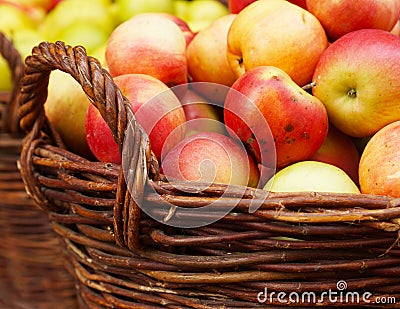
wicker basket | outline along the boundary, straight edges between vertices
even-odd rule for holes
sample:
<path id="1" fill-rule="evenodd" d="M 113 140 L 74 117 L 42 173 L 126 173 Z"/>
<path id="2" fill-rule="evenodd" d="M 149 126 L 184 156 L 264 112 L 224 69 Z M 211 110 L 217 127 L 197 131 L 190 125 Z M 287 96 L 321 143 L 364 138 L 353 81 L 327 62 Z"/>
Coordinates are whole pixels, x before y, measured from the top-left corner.
<path id="1" fill-rule="evenodd" d="M 42 42 L 26 60 L 27 69 L 23 81 L 20 110 L 21 126 L 28 131 L 21 154 L 20 167 L 27 191 L 50 216 L 53 229 L 63 238 L 63 245 L 76 278 L 80 308 L 233 308 L 293 306 L 307 308 L 318 306 L 330 307 L 343 306 L 358 308 L 383 299 L 386 303 L 385 308 L 396 307 L 387 303 L 397 301 L 400 307 L 400 251 L 398 247 L 400 208 L 400 200 L 387 197 L 358 194 L 296 193 L 275 194 L 259 189 L 213 185 L 202 191 L 198 183 L 168 182 L 162 175 L 139 124 L 136 123 L 128 102 L 96 59 L 87 56 L 84 48 L 67 46 L 63 42 L 51 43 Z M 109 163 L 91 162 L 68 151 L 45 116 L 43 106 L 46 100 L 46 91 L 49 75 L 52 70 L 62 70 L 74 77 L 109 125 L 118 144 L 128 163 L 121 166 Z M 219 216 L 218 212 L 202 211 L 202 206 L 215 202 L 217 210 L 231 209 L 228 214 L 211 224 L 194 228 L 178 228 L 169 223 L 176 220 L 197 222 L 211 216 Z M 132 134 L 130 147 L 123 147 L 124 135 Z M 343 296 L 341 300 L 328 299 L 329 291 Z M 254 212 L 248 212 L 252 202 L 260 202 L 260 207 Z M 130 172 L 129 181 L 125 180 L 124 172 L 127 168 Z M 153 218 L 158 213 L 165 222 Z M 362 299 L 355 303 L 357 294 Z"/>
<path id="2" fill-rule="evenodd" d="M 48 214 L 38 207 L 27 195 L 17 165 L 22 146 L 23 135 L 19 126 L 18 109 L 18 99 L 20 87 L 20 82 L 24 67 L 21 56 L 7 37 L 0 32 L 0 49 L 1 53 L 7 61 L 13 75 L 14 88 L 12 93 L 2 95 L 0 107 L 0 229 L 1 236 L 0 249 L 0 298 L 4 305 L 0 301 L 1 308 L 24 308 L 29 309 L 72 308 L 77 307 L 74 279 L 67 270 L 65 260 L 62 256 L 62 248 L 60 244 L 60 237 L 52 230 Z"/>

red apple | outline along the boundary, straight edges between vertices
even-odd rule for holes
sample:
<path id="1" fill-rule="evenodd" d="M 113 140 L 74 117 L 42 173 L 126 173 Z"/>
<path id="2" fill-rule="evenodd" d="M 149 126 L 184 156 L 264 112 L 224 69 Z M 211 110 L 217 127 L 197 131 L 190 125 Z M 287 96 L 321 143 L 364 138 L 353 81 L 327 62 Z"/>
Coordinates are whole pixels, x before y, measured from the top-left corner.
<path id="1" fill-rule="evenodd" d="M 307 9 L 306 2 L 306 0 L 287 0 L 290 2 L 298 6 L 304 8 L 302 9 Z"/>
<path id="2" fill-rule="evenodd" d="M 367 144 L 361 157 L 359 168 L 359 176 L 361 192 L 368 194 L 385 195 L 400 198 L 400 149 L 399 145 L 400 135 L 400 121 L 396 121 L 384 127 L 375 134 Z"/>
<path id="3" fill-rule="evenodd" d="M 185 137 L 188 137 L 197 133 L 204 132 L 215 132 L 225 134 L 226 132 L 222 117 L 221 106 L 217 105 L 198 94 L 191 88 L 179 86 L 172 87 L 172 89 L 182 104 L 185 113 L 186 121 L 186 132 Z"/>
<path id="4" fill-rule="evenodd" d="M 186 47 L 186 41 L 181 29 L 170 19 L 157 14 L 149 13 L 144 13 L 135 16 L 116 27 L 111 34 L 108 40 L 106 48 L 106 61 L 111 75 L 115 77 L 124 74 L 136 73 L 147 74 L 157 78 L 169 86 L 172 85 L 187 83 Z"/>
<path id="5" fill-rule="evenodd" d="M 239 138 L 253 149 L 259 162 L 270 167 L 270 162 L 265 163 L 262 157 L 266 157 L 268 161 L 275 145 L 276 153 L 277 168 L 281 168 L 294 162 L 311 158 L 321 146 L 327 135 L 328 129 L 328 119 L 325 107 L 318 99 L 301 88 L 283 71 L 277 68 L 268 66 L 261 66 L 248 71 L 237 80 L 232 86 L 232 90 L 228 92 L 225 103 L 224 116 L 225 123 Z M 268 125 L 271 131 L 273 139 L 267 134 Z M 236 91 L 244 95 L 245 99 L 238 97 Z"/>
<path id="6" fill-rule="evenodd" d="M 213 132 L 203 132 L 191 136 L 183 140 L 168 152 L 162 161 L 162 167 L 163 173 L 169 177 L 182 180 L 193 181 L 211 184 L 212 183 L 222 183 L 257 187 L 259 174 L 257 167 L 253 160 L 248 155 L 244 147 L 233 139 L 227 136 Z"/>
<path id="7" fill-rule="evenodd" d="M 230 28 L 228 35 L 227 57 L 231 67 L 238 77 L 248 70 L 263 65 L 277 67 L 285 71 L 300 87 L 310 83 L 316 65 L 321 55 L 328 45 L 328 41 L 324 29 L 316 17 L 302 8 L 287 1 L 279 0 L 259 0 L 250 4 L 237 15 Z"/>
<path id="8" fill-rule="evenodd" d="M 235 14 L 229 14 L 221 17 L 214 21 L 207 27 L 199 31 L 187 48 L 187 61 L 189 74 L 194 82 L 205 82 L 216 83 L 228 86 L 231 86 L 236 79 L 236 76 L 230 66 L 226 57 L 227 49 L 227 36 L 231 25 L 236 16 Z"/>
<path id="9" fill-rule="evenodd" d="M 114 78 L 115 83 L 130 102 L 137 121 L 140 123 L 144 130 L 149 136 L 151 148 L 158 160 L 161 160 L 161 155 L 162 151 L 167 151 L 180 141 L 184 137 L 185 131 L 184 129 L 185 117 L 184 111 L 180 102 L 170 88 L 156 78 L 142 74 L 125 74 Z M 99 161 L 121 163 L 121 159 L 117 145 L 113 138 L 109 129 L 97 109 L 90 105 L 87 114 L 85 127 L 86 129 L 86 138 L 90 148 Z M 164 142 L 168 139 L 168 143 Z"/>
<path id="10" fill-rule="evenodd" d="M 257 1 L 255 0 L 228 0 L 228 6 L 229 10 L 232 14 L 236 14 L 238 13 L 252 2 Z"/>
<path id="11" fill-rule="evenodd" d="M 327 109 L 330 121 L 333 125 L 346 134 L 355 137 L 366 137 L 371 136 L 384 126 L 389 123 L 400 119 L 400 80 L 398 72 L 400 72 L 400 38 L 387 31 L 376 29 L 363 29 L 349 33 L 332 43 L 322 55 L 315 71 L 313 79 L 316 85 L 312 89 L 313 94 L 323 102 Z"/>
<path id="12" fill-rule="evenodd" d="M 330 164 L 338 167 L 347 173 L 354 182 L 354 183 L 358 184 L 358 169 L 360 157 L 358 150 L 351 137 L 345 134 L 336 128 L 332 125 L 329 126 L 328 134 L 322 145 L 318 150 L 311 158 L 311 160 L 318 161 Z"/>
<path id="13" fill-rule="evenodd" d="M 400 1 L 396 0 L 338 0 L 334 1 L 320 0 L 306 0 L 307 10 L 318 18 L 326 31 L 329 38 L 333 41 L 339 38 L 345 34 L 356 30 L 369 28 L 389 31 L 394 27 L 400 16 Z"/>

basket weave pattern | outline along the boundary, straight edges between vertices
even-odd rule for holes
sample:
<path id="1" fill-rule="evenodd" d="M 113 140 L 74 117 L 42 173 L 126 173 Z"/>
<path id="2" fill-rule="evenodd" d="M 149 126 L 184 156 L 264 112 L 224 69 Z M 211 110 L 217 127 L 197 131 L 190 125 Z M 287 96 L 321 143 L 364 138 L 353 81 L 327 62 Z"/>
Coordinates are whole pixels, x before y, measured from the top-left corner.
<path id="1" fill-rule="evenodd" d="M 0 249 L 0 299 L 4 304 L 0 302 L 0 308 L 24 308 L 29 309 L 72 308 L 76 307 L 76 296 L 73 277 L 67 272 L 58 235 L 52 230 L 48 216 L 26 193 L 17 164 L 22 147 L 23 135 L 19 126 L 18 111 L 18 98 L 20 87 L 20 82 L 24 67 L 21 57 L 11 42 L 0 32 L 0 51 L 9 64 L 13 79 L 13 91 L 2 96 L 0 107 L 0 229 L 1 236 Z"/>
<path id="2" fill-rule="evenodd" d="M 381 196 L 346 194 L 312 193 L 271 193 L 258 189 L 213 185 L 202 191 L 196 183 L 169 182 L 163 177 L 140 125 L 136 123 L 128 102 L 96 59 L 88 56 L 82 46 L 72 47 L 60 42 L 54 44 L 44 42 L 33 49 L 32 55 L 26 59 L 27 70 L 22 82 L 20 114 L 22 128 L 28 131 L 20 158 L 20 168 L 26 189 L 41 207 L 49 213 L 54 231 L 61 236 L 70 265 L 77 280 L 79 308 L 238 308 L 267 306 L 257 301 L 257 295 L 266 289 L 277 294 L 269 300 L 268 307 L 290 306 L 280 302 L 276 295 L 280 292 L 314 292 L 319 296 L 329 290 L 336 290 L 338 281 L 345 280 L 348 291 L 372 294 L 371 301 L 377 297 L 400 296 L 400 251 L 398 247 L 400 200 Z M 125 154 L 132 177 L 126 182 L 121 165 L 89 161 L 68 151 L 44 114 L 49 74 L 53 70 L 62 70 L 74 77 L 108 124 L 122 152 L 127 125 L 133 130 L 130 148 Z M 167 223 L 171 220 L 197 221 L 217 214 L 206 212 L 191 212 L 212 202 L 220 209 L 235 205 L 227 215 L 210 225 L 194 228 L 178 228 L 153 219 L 151 213 L 162 215 Z M 289 305 L 307 308 L 315 305 L 327 307 L 335 305 L 325 298 L 317 304 L 293 303 Z M 254 212 L 248 211 L 253 201 L 259 201 L 260 207 Z M 341 303 L 342 306 L 359 307 L 353 303 Z"/>

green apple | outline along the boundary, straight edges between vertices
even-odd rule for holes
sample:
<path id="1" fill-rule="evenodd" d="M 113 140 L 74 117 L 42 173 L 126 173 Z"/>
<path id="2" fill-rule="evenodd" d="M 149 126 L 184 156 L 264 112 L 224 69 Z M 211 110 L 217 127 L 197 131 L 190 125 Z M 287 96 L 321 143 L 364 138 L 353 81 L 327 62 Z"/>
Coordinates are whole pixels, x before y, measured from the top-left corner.
<path id="1" fill-rule="evenodd" d="M 96 47 L 98 48 L 93 49 L 89 55 L 97 59 L 100 63 L 104 69 L 108 69 L 105 57 L 105 53 L 107 44 L 107 41 L 100 45 Z"/>
<path id="2" fill-rule="evenodd" d="M 58 40 L 63 41 L 72 46 L 81 45 L 85 47 L 89 55 L 95 50 L 102 45 L 106 43 L 109 36 L 103 31 L 98 28 L 97 25 L 82 21 L 77 22 L 73 23 L 68 27 L 64 29 L 58 33 Z"/>
<path id="3" fill-rule="evenodd" d="M 54 9 L 47 14 L 41 26 L 41 30 L 46 40 L 53 41 L 59 40 L 62 33 L 66 29 L 72 26 L 76 23 L 86 23 L 98 28 L 98 30 L 108 36 L 115 27 L 116 23 L 113 19 L 109 7 L 103 1 L 97 0 L 88 0 L 84 1 L 78 0 L 70 0 L 66 1 L 64 0 L 57 5 Z"/>
<path id="4" fill-rule="evenodd" d="M 187 22 L 190 28 L 193 32 L 197 32 L 201 29 L 203 29 L 209 25 L 214 21 L 219 18 L 230 13 L 227 7 L 220 2 L 216 0 L 194 0 L 188 2 L 188 5 L 186 13 L 183 19 Z"/>
<path id="5" fill-rule="evenodd" d="M 331 164 L 315 161 L 300 161 L 284 168 L 277 172 L 267 183 L 264 187 L 264 189 L 274 192 L 304 192 L 308 191 L 317 192 L 346 193 L 360 193 L 360 190 L 347 174 L 341 169 Z"/>
<path id="6" fill-rule="evenodd" d="M 37 29 L 37 24 L 34 19 L 31 18 L 27 13 L 27 12 L 20 9 L 13 5 L 5 3 L 0 3 L 0 31 L 6 35 L 10 35 L 22 29 Z"/>
<path id="7" fill-rule="evenodd" d="M 31 53 L 33 47 L 43 41 L 43 38 L 37 30 L 28 28 L 23 28 L 7 36 L 13 43 L 15 48 L 19 51 L 23 59 L 29 54 Z M 0 56 L 0 91 L 11 91 L 13 86 L 11 78 L 11 73 L 7 62 Z"/>
<path id="8" fill-rule="evenodd" d="M 161 12 L 173 14 L 174 12 L 174 5 L 173 0 L 133 0 L 135 1 L 129 0 L 116 0 L 117 10 L 117 15 L 119 18 L 119 22 L 123 22 L 138 14 L 143 13 L 157 12 Z"/>
<path id="9" fill-rule="evenodd" d="M 90 103 L 89 99 L 83 91 L 80 85 L 68 74 L 58 70 L 51 72 L 48 89 L 48 97 L 44 106 L 46 114 L 49 119 L 61 136 L 68 149 L 73 152 L 82 156 L 90 158 L 91 153 L 86 142 L 85 131 L 85 122 L 87 110 Z"/>
<path id="10" fill-rule="evenodd" d="M 190 1 L 184 0 L 175 0 L 174 2 L 173 0 L 174 10 L 174 15 L 184 20 L 188 19 L 187 18 L 187 17 Z"/>

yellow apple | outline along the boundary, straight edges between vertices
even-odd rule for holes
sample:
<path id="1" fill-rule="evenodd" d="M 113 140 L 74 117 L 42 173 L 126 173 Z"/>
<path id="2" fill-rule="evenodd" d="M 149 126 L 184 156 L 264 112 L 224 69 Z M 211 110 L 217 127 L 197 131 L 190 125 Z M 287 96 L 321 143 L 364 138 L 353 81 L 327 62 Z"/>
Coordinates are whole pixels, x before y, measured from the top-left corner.
<path id="1" fill-rule="evenodd" d="M 48 97 L 44 107 L 47 116 L 56 129 L 60 134 L 64 142 L 69 150 L 80 155 L 90 158 L 91 153 L 87 144 L 85 134 L 85 120 L 88 107 L 91 103 L 79 84 L 68 74 L 58 70 L 51 72 L 48 89 Z"/>
<path id="2" fill-rule="evenodd" d="M 227 36 L 230 26 L 235 18 L 236 14 L 229 14 L 221 17 L 214 21 L 207 27 L 198 32 L 187 47 L 187 54 L 188 71 L 194 82 L 210 82 L 231 86 L 236 79 L 236 76 L 230 66 L 226 57 L 227 47 Z"/>
<path id="3" fill-rule="evenodd" d="M 245 7 L 237 16 L 233 22 L 228 34 L 228 60 L 237 77 L 241 76 L 247 71 L 258 66 L 275 66 L 286 72 L 299 86 L 303 86 L 311 81 L 314 70 L 321 55 L 328 46 L 328 40 L 322 26 L 316 17 L 302 8 L 287 1 L 281 0 L 258 0 Z"/>
<path id="4" fill-rule="evenodd" d="M 341 169 L 333 165 L 316 161 L 301 161 L 288 166 L 277 172 L 267 183 L 264 187 L 265 190 L 276 192 L 303 192 L 307 191 L 320 192 L 345 193 L 360 193 L 360 190 L 347 174 Z"/>

